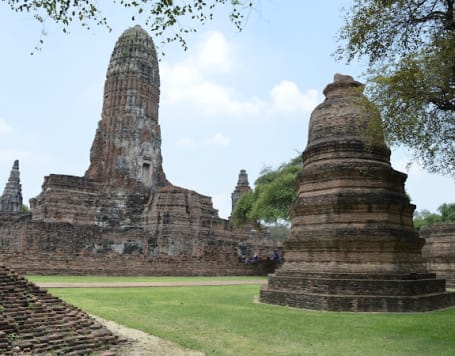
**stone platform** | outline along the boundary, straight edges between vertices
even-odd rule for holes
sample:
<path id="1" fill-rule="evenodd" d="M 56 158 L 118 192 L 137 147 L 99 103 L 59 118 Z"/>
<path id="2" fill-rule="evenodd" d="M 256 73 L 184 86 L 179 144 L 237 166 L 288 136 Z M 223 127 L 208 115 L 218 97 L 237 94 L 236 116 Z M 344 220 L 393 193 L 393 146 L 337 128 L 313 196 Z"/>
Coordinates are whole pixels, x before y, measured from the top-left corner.
<path id="1" fill-rule="evenodd" d="M 434 310 L 436 306 L 441 309 L 455 304 L 455 293 L 446 292 L 445 279 L 437 279 L 435 273 L 397 274 L 313 273 L 282 273 L 278 270 L 276 274 L 269 275 L 268 286 L 261 289 L 261 299 L 268 303 L 308 309 L 336 311 L 371 312 L 420 312 Z"/>

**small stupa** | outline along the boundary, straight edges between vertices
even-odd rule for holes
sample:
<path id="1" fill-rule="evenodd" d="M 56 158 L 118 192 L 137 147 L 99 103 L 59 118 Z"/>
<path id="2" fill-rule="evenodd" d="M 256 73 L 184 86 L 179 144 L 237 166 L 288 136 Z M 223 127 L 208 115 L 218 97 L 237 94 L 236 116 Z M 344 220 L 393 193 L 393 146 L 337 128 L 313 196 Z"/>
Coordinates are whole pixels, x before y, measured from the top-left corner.
<path id="1" fill-rule="evenodd" d="M 363 94 L 364 85 L 349 76 L 336 74 L 333 82 L 324 89 L 325 101 L 315 108 L 310 119 L 308 143 L 303 155 L 303 171 L 299 177 L 297 197 L 290 210 L 291 230 L 285 245 L 285 262 L 275 274 L 269 275 L 268 285 L 261 288 L 260 297 L 261 302 L 311 309 L 337 311 L 405 312 L 424 311 L 442 308 L 455 304 L 455 293 L 446 292 L 444 279 L 437 279 L 435 274 L 427 271 L 421 253 L 424 241 L 414 229 L 412 217 L 415 205 L 411 205 L 403 186 L 408 175 L 392 169 L 390 162 L 390 151 L 384 142 L 380 115 L 377 109 Z"/>

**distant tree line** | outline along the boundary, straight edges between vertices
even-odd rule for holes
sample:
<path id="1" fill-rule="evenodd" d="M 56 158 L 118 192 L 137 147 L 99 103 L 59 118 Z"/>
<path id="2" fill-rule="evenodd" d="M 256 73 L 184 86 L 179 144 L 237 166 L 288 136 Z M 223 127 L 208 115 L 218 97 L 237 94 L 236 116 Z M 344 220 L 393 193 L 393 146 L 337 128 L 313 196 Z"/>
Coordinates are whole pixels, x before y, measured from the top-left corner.
<path id="1" fill-rule="evenodd" d="M 436 224 L 455 223 L 455 203 L 444 203 L 437 208 L 439 214 L 435 213 L 431 213 L 431 212 L 427 210 L 423 210 L 419 212 L 415 212 L 414 217 L 414 224 L 415 228 L 419 230 L 422 228 L 430 226 Z"/>

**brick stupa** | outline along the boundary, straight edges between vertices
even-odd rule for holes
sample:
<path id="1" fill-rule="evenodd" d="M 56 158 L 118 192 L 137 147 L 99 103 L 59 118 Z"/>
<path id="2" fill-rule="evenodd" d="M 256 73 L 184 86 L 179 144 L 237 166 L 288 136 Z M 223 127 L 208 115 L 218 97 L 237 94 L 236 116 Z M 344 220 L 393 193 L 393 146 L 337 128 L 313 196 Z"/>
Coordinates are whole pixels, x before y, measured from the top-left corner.
<path id="1" fill-rule="evenodd" d="M 274 274 L 269 276 L 268 285 L 262 288 L 259 298 L 262 302 L 310 309 L 336 311 L 403 312 L 426 311 L 447 307 L 455 304 L 455 293 L 446 292 L 444 279 L 437 279 L 435 274 L 427 271 L 420 253 L 424 242 L 413 227 L 412 217 L 415 206 L 410 203 L 404 189 L 406 174 L 394 170 L 390 164 L 390 151 L 384 143 L 379 112 L 363 95 L 364 86 L 351 77 L 337 74 L 333 82 L 324 89 L 326 99 L 311 114 L 308 143 L 303 155 L 303 171 L 298 180 L 297 197 L 290 210 L 291 226 L 289 237 L 285 243 L 286 259 L 282 267 Z"/>

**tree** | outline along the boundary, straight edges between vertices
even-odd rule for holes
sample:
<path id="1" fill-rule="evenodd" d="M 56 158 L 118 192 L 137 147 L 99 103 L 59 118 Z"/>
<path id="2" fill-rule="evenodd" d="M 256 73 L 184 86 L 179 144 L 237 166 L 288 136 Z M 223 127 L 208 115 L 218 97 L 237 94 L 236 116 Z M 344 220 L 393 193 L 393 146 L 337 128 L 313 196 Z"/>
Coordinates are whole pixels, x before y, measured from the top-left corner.
<path id="1" fill-rule="evenodd" d="M 216 9 L 221 6 L 230 6 L 229 18 L 238 30 L 242 30 L 246 12 L 253 7 L 252 1 L 236 0 L 187 0 L 183 1 L 163 0 L 112 0 L 112 2 L 118 4 L 126 9 L 133 9 L 132 21 L 137 15 L 145 16 L 145 24 L 156 37 L 163 37 L 163 42 L 179 42 L 186 51 L 187 47 L 185 34 L 196 31 L 196 25 L 203 25 L 208 21 L 213 19 Z M 53 22 L 60 26 L 63 32 L 67 33 L 71 24 L 76 22 L 88 29 L 93 25 L 106 27 L 110 31 L 109 19 L 103 15 L 101 2 L 94 0 L 6 0 L 12 11 L 32 13 L 36 20 L 43 24 L 48 21 Z M 192 25 L 185 25 L 184 21 L 192 23 Z M 42 37 L 39 44 L 43 43 Z"/>
<path id="2" fill-rule="evenodd" d="M 275 170 L 269 167 L 264 168 L 255 182 L 255 190 L 242 194 L 235 207 L 231 218 L 235 226 L 250 223 L 258 227 L 263 223 L 271 223 L 276 224 L 280 221 L 289 222 L 289 216 L 288 211 L 290 206 L 296 195 L 296 177 L 302 170 L 303 165 L 300 155 L 287 163 L 282 164 Z"/>
<path id="3" fill-rule="evenodd" d="M 24 204 L 22 204 L 21 209 L 21 213 L 24 214 L 28 214 L 30 211 L 28 206 Z"/>
<path id="4" fill-rule="evenodd" d="M 346 45 L 339 47 L 336 53 L 339 59 L 346 58 L 349 64 L 354 58 L 368 57 L 370 68 L 367 74 L 367 94 L 381 111 L 386 137 L 391 144 L 401 144 L 410 148 L 417 160 L 429 171 L 455 176 L 455 19 L 454 0 L 355 0 L 353 6 L 347 11 L 344 25 L 340 31 L 338 40 Z"/>
<path id="5" fill-rule="evenodd" d="M 416 212 L 414 215 L 414 227 L 419 230 L 424 227 L 430 226 L 435 224 L 454 223 L 455 221 L 455 203 L 444 203 L 438 207 L 439 214 L 432 213 L 427 210 L 424 210 L 420 212 Z"/>

